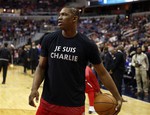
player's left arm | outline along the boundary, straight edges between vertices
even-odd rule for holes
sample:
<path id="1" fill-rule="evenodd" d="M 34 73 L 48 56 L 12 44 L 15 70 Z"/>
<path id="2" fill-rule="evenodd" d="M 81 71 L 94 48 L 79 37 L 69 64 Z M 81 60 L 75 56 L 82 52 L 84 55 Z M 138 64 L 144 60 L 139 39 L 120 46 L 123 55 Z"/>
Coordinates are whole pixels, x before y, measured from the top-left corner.
<path id="1" fill-rule="evenodd" d="M 117 101 L 118 106 L 117 104 L 116 110 L 119 112 L 121 108 L 122 104 L 122 100 L 123 101 L 121 96 L 120 95 L 114 82 L 107 70 L 105 68 L 103 64 L 101 63 L 99 64 L 95 64 L 93 65 L 101 80 L 101 81 L 104 85 L 112 94 L 116 99 Z"/>

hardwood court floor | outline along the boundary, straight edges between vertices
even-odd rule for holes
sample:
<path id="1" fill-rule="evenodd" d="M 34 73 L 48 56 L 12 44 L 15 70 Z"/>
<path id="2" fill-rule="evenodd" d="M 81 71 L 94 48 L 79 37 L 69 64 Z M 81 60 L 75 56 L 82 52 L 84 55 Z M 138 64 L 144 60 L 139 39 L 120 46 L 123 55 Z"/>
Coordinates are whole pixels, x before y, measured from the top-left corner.
<path id="1" fill-rule="evenodd" d="M 7 81 L 5 85 L 3 85 L 1 84 L 2 78 L 2 73 L 0 73 L 0 115 L 35 115 L 35 114 L 37 107 L 35 108 L 28 105 L 28 96 L 30 92 L 32 81 L 33 79 L 30 74 L 31 73 L 29 70 L 27 75 L 23 74 L 23 68 L 19 66 L 15 66 L 14 68 L 9 68 L 7 77 Z M 136 100 L 136 99 L 125 96 L 122 96 L 129 102 L 123 103 L 123 104 L 121 112 L 120 111 L 119 115 L 150 115 L 150 103 L 145 102 L 140 100 Z M 89 114 L 88 113 L 88 97 L 85 104 L 86 110 L 86 111 L 85 115 L 91 115 Z M 41 95 L 42 86 L 42 84 L 39 90 L 39 91 Z M 103 90 L 101 91 L 106 92 L 108 92 L 109 91 Z M 96 115 L 98 114 L 93 114 Z M 38 107 L 38 104 L 37 105 Z"/>

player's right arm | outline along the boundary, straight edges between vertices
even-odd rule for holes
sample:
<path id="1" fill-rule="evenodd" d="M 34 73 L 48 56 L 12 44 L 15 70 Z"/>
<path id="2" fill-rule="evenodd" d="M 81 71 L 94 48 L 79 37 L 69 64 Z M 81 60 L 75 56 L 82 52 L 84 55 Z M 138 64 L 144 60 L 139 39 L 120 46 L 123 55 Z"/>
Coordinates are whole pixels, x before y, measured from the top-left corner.
<path id="1" fill-rule="evenodd" d="M 41 84 L 44 79 L 44 76 L 47 65 L 47 58 L 45 57 L 40 56 L 39 63 L 36 69 L 33 80 L 31 92 L 29 96 L 29 105 L 34 106 L 32 107 L 36 107 L 35 103 L 34 102 L 34 98 L 35 98 L 37 102 L 39 99 L 39 94 L 38 90 Z"/>

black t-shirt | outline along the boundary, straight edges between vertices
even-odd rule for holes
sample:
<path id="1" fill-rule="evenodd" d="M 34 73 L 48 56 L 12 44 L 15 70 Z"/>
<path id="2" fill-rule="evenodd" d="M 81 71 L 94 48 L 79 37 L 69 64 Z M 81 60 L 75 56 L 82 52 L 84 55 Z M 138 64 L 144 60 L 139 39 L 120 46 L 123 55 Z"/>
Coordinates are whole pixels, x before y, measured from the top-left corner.
<path id="1" fill-rule="evenodd" d="M 95 43 L 88 39 L 87 37 L 80 33 L 76 33 L 78 34 L 74 37 L 72 38 L 67 38 L 63 37 L 61 30 L 53 33 L 46 35 L 42 42 L 41 52 L 41 56 L 46 57 L 48 57 L 48 62 L 47 73 L 45 77 L 45 80 L 43 89 L 42 98 L 49 102 L 49 103 L 58 105 L 63 106 L 75 107 L 84 105 L 85 97 L 85 71 L 86 65 L 90 62 L 94 64 L 100 64 L 101 62 L 98 49 Z"/>

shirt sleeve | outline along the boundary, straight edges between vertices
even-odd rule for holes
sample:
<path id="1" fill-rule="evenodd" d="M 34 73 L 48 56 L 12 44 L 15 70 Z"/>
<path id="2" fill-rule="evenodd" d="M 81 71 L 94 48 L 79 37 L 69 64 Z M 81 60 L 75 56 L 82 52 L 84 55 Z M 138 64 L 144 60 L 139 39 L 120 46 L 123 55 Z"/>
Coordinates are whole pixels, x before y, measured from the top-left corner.
<path id="1" fill-rule="evenodd" d="M 99 51 L 97 45 L 93 42 L 91 42 L 91 44 L 89 48 L 89 52 L 88 57 L 89 55 L 89 61 L 93 64 L 100 64 L 101 62 L 100 52 Z"/>
<path id="2" fill-rule="evenodd" d="M 42 41 L 41 44 L 41 50 L 40 55 L 43 57 L 48 57 L 48 45 L 49 41 L 48 43 L 48 38 L 49 37 L 45 36 Z"/>

